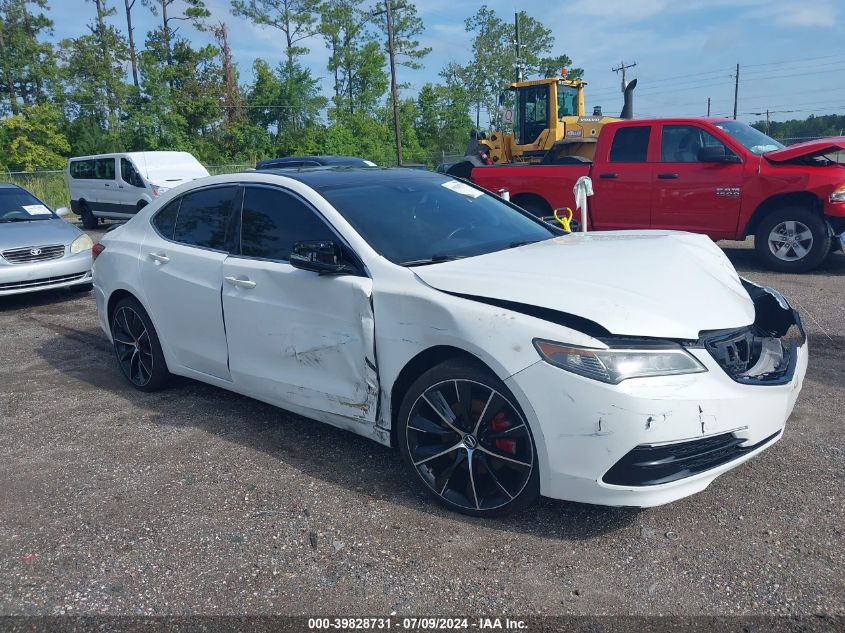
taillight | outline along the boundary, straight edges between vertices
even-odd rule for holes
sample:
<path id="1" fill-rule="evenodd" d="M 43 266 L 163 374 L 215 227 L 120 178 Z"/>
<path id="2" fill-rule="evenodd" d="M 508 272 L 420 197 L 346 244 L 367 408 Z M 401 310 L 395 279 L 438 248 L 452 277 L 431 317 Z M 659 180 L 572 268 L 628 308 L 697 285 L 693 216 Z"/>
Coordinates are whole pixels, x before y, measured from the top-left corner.
<path id="1" fill-rule="evenodd" d="M 96 260 L 99 255 L 105 250 L 106 246 L 100 243 L 95 243 L 92 248 L 92 263 Z"/>

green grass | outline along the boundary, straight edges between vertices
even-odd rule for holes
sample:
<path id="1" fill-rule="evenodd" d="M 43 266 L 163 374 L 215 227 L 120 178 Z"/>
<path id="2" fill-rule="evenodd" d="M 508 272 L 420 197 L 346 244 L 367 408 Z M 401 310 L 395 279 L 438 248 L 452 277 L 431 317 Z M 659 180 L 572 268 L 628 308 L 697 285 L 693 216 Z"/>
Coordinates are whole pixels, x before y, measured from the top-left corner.
<path id="1" fill-rule="evenodd" d="M 70 208 L 70 198 L 67 186 L 65 171 L 54 172 L 9 173 L 0 172 L 0 182 L 11 182 L 27 189 L 54 209 L 64 206 Z M 254 166 L 249 164 L 242 165 L 212 165 L 207 167 L 211 175 L 239 172 Z"/>

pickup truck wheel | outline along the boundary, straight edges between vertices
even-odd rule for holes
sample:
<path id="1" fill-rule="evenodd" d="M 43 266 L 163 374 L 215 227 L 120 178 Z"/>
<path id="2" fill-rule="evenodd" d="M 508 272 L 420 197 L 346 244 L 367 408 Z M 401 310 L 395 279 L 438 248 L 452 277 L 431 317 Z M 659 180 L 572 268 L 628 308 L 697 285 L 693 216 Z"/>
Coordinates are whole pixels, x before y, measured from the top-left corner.
<path id="1" fill-rule="evenodd" d="M 517 199 L 512 202 L 533 215 L 539 218 L 551 216 L 553 212 L 547 204 L 541 201 L 532 199 Z"/>
<path id="2" fill-rule="evenodd" d="M 79 214 L 82 221 L 82 224 L 85 229 L 96 229 L 98 224 L 98 218 L 93 215 L 85 201 L 81 201 L 79 204 Z"/>
<path id="3" fill-rule="evenodd" d="M 830 251 L 831 238 L 824 220 L 818 215 L 807 208 L 795 206 L 778 209 L 763 219 L 757 229 L 755 236 L 755 251 L 763 264 L 776 271 L 796 273 L 809 271 L 817 267 Z"/>

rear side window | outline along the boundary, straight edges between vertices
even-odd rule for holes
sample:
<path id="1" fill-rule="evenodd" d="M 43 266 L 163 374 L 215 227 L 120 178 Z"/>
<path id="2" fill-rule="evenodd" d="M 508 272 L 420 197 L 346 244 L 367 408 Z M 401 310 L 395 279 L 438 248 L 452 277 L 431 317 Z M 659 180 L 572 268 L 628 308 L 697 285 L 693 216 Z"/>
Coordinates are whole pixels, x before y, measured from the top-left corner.
<path id="1" fill-rule="evenodd" d="M 176 220 L 173 237 L 175 241 L 190 245 L 226 251 L 227 230 L 232 213 L 237 186 L 204 189 L 182 196 Z"/>
<path id="2" fill-rule="evenodd" d="M 246 187 L 241 222 L 241 254 L 245 256 L 284 261 L 288 260 L 295 242 L 317 240 L 336 240 L 334 234 L 316 212 L 294 195 L 277 189 L 258 187 Z"/>
<path id="3" fill-rule="evenodd" d="M 648 151 L 648 145 L 651 128 L 650 126 L 632 126 L 618 129 L 615 134 L 613 140 L 610 153 L 610 162 L 646 162 Z"/>
<path id="4" fill-rule="evenodd" d="M 91 179 L 95 178 L 94 173 L 95 160 L 90 160 L 71 161 L 69 167 L 70 174 L 73 179 Z"/>
<path id="5" fill-rule="evenodd" d="M 178 213 L 182 198 L 177 198 L 158 211 L 153 218 L 152 222 L 158 232 L 164 237 L 168 239 L 173 239 L 174 231 Z"/>
<path id="6" fill-rule="evenodd" d="M 95 159 L 94 164 L 95 178 L 102 180 L 115 180 L 115 158 L 107 158 L 105 159 Z"/>

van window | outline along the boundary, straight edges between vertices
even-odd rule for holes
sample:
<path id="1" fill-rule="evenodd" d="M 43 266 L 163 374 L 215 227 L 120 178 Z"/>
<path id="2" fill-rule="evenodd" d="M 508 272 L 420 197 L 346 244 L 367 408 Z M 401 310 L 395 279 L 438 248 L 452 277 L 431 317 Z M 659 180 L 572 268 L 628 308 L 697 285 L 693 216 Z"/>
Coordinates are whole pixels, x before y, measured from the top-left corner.
<path id="1" fill-rule="evenodd" d="M 126 183 L 135 186 L 144 186 L 133 163 L 125 157 L 120 159 L 121 178 Z"/>
<path id="2" fill-rule="evenodd" d="M 95 159 L 94 171 L 96 179 L 105 180 L 115 180 L 115 158 L 104 158 L 102 159 Z"/>
<path id="3" fill-rule="evenodd" d="M 649 137 L 651 130 L 651 126 L 631 126 L 621 128 L 617 130 L 614 136 L 611 148 L 609 160 L 612 162 L 646 162 L 647 158 Z"/>
<path id="4" fill-rule="evenodd" d="M 169 203 L 156 213 L 152 219 L 152 222 L 157 231 L 164 237 L 173 240 L 175 226 L 182 198 L 177 198 Z"/>
<path id="5" fill-rule="evenodd" d="M 182 198 L 176 221 L 173 239 L 184 244 L 226 251 L 227 231 L 232 213 L 237 185 L 204 189 L 186 194 Z"/>
<path id="6" fill-rule="evenodd" d="M 308 206 L 295 196 L 280 190 L 262 187 L 247 187 L 245 191 L 241 221 L 241 254 L 248 257 L 254 257 L 284 261 L 288 260 L 294 244 L 299 241 L 336 240 L 335 236 L 322 219 Z"/>
<path id="7" fill-rule="evenodd" d="M 95 178 L 94 173 L 94 165 L 95 161 L 91 159 L 86 160 L 72 161 L 70 163 L 69 169 L 71 177 L 75 179 L 91 179 Z"/>

